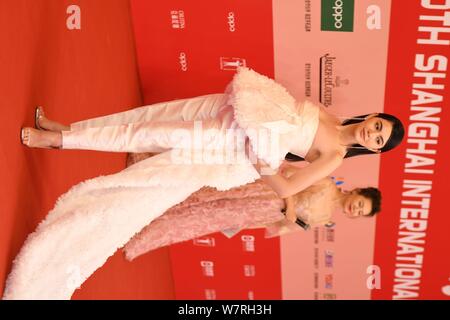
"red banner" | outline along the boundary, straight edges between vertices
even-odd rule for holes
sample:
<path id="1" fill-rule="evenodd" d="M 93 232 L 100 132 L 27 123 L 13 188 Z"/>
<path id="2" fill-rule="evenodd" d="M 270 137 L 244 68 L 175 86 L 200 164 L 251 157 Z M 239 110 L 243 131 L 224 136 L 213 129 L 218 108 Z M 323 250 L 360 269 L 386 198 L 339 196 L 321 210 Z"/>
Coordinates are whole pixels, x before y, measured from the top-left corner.
<path id="1" fill-rule="evenodd" d="M 380 187 L 383 191 L 383 214 L 377 218 L 374 264 L 380 266 L 381 276 L 381 289 L 372 291 L 372 299 L 448 299 L 450 280 L 449 234 L 448 225 L 450 220 L 447 212 L 446 189 L 447 179 L 446 168 L 450 160 L 449 143 L 450 134 L 448 124 L 450 120 L 448 110 L 450 95 L 449 85 L 448 64 L 450 37 L 450 1 L 392 1 L 385 103 L 385 112 L 392 113 L 400 117 L 404 123 L 406 129 L 405 140 L 401 147 L 383 156 L 381 162 Z"/>

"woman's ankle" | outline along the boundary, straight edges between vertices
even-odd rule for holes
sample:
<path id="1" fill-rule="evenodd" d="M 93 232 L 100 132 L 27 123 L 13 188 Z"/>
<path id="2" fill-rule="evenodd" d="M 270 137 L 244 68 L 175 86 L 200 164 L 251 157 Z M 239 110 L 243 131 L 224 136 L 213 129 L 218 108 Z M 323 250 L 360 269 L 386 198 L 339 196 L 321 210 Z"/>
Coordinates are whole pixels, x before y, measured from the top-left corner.
<path id="1" fill-rule="evenodd" d="M 46 129 L 53 132 L 70 131 L 70 127 L 60 123 L 56 121 L 50 120 L 46 118 L 44 118 L 43 121 Z"/>
<path id="2" fill-rule="evenodd" d="M 53 147 L 62 148 L 62 133 L 60 132 L 52 132 L 53 137 L 52 138 L 52 145 Z"/>

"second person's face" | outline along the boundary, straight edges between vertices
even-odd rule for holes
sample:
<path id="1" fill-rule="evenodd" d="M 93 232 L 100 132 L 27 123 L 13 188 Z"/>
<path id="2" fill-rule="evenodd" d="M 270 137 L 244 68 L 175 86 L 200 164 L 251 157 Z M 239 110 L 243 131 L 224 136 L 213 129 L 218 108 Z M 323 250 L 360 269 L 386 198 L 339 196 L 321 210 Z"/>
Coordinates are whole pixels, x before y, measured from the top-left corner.
<path id="1" fill-rule="evenodd" d="M 372 203 L 371 199 L 365 197 L 357 193 L 357 191 L 353 191 L 349 196 L 344 203 L 343 211 L 346 216 L 350 218 L 355 218 L 363 216 L 367 216 L 372 210 Z"/>

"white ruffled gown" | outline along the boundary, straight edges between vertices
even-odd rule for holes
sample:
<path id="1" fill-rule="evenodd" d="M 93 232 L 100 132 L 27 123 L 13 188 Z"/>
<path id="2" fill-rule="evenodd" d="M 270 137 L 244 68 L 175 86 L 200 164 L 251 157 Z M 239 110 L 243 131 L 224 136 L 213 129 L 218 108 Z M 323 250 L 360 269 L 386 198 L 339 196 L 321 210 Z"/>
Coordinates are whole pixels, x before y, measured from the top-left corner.
<path id="1" fill-rule="evenodd" d="M 243 150 L 243 145 L 229 144 L 229 133 L 243 130 L 250 139 L 254 152 L 274 169 L 278 168 L 287 153 L 291 152 L 304 157 L 311 146 L 318 124 L 319 107 L 307 101 L 299 103 L 281 86 L 272 80 L 246 68 L 240 68 L 224 94 L 215 94 L 146 106 L 115 114 L 78 122 L 71 125 L 71 131 L 63 132 L 63 149 L 83 149 L 120 152 L 161 152 L 160 154 L 141 161 L 115 174 L 93 178 L 75 185 L 66 193 L 59 197 L 54 207 L 33 233 L 29 235 L 15 260 L 6 284 L 3 299 L 70 299 L 74 291 L 113 254 L 153 220 L 203 186 L 215 187 L 219 190 L 225 190 L 252 182 L 260 177 L 248 159 L 242 158 L 238 161 L 224 157 L 224 152 Z M 186 144 L 186 133 L 194 134 L 195 120 L 201 120 L 205 134 L 201 136 L 202 143 Z M 192 160 L 192 154 L 201 155 L 208 163 Z M 219 159 L 228 159 L 226 163 L 213 163 Z"/>

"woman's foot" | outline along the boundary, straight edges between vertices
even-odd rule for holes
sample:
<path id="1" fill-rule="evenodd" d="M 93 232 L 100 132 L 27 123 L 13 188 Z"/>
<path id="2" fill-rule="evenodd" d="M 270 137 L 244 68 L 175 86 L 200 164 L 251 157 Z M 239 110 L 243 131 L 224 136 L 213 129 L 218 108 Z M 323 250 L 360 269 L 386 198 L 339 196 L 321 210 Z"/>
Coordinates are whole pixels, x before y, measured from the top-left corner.
<path id="1" fill-rule="evenodd" d="M 60 148 L 62 141 L 62 134 L 58 132 L 45 131 L 39 130 L 32 128 L 27 127 L 21 129 L 21 139 L 23 144 L 29 147 L 42 148 Z"/>
<path id="2" fill-rule="evenodd" d="M 57 132 L 65 131 L 69 131 L 70 129 L 71 128 L 55 121 L 49 120 L 45 115 L 43 108 L 40 105 L 36 110 L 36 128 L 41 129 Z"/>

